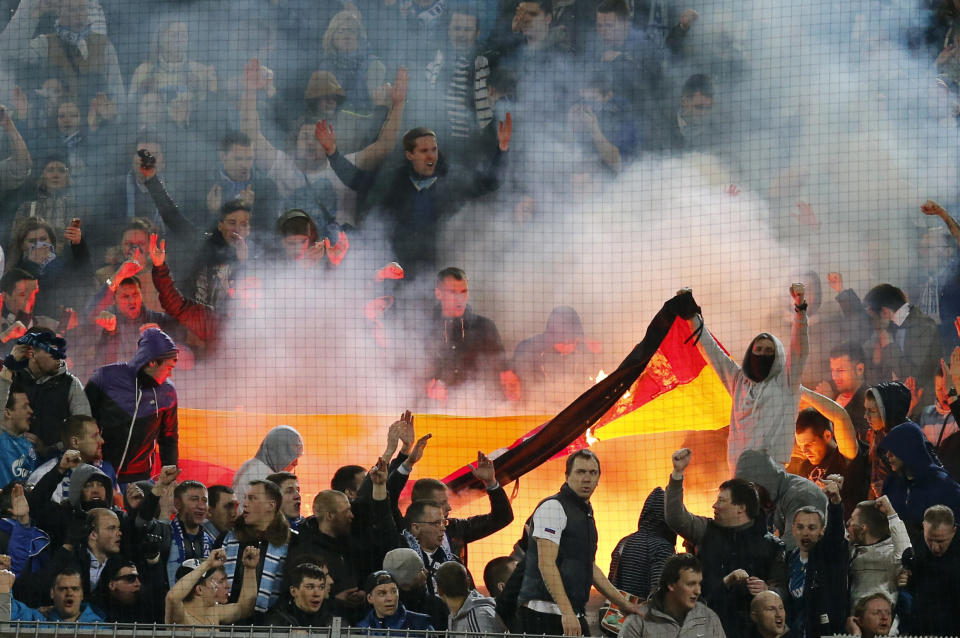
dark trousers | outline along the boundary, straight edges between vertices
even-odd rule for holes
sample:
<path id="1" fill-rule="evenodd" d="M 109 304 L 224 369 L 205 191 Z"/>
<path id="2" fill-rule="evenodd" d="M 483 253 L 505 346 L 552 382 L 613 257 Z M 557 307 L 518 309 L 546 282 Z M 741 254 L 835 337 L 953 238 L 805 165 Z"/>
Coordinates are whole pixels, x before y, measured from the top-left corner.
<path id="1" fill-rule="evenodd" d="M 540 635 L 564 636 L 561 615 L 538 612 L 525 607 L 518 607 L 520 626 L 517 631 L 527 634 Z M 584 616 L 578 616 L 583 636 L 590 636 L 589 624 Z"/>

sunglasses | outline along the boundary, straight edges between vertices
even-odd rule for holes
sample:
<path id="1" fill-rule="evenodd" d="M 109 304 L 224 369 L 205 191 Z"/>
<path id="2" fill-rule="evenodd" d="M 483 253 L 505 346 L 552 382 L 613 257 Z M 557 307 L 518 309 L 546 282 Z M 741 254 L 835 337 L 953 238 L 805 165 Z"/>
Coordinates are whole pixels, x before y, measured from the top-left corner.
<path id="1" fill-rule="evenodd" d="M 135 573 L 131 573 L 133 574 L 128 574 L 117 576 L 112 580 L 119 581 L 123 581 L 131 584 L 139 580 L 139 575 Z"/>

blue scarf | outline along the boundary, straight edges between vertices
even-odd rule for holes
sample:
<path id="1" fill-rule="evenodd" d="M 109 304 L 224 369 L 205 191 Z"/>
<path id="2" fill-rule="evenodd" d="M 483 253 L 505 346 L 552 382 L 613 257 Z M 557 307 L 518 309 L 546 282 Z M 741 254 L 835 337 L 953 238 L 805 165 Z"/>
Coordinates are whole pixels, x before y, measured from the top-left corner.
<path id="1" fill-rule="evenodd" d="M 193 542 L 189 544 L 189 555 L 187 555 L 187 546 L 185 542 L 185 538 L 186 534 L 179 517 L 175 517 L 171 523 L 172 541 L 176 546 L 179 558 L 177 562 L 181 563 L 187 559 L 195 558 L 202 562 L 210 554 L 214 540 L 208 532 L 201 526 L 199 534 L 201 538 L 201 550 L 200 555 L 196 555 Z"/>
<path id="2" fill-rule="evenodd" d="M 428 592 L 432 595 L 436 595 L 436 572 L 440 565 L 448 561 L 459 561 L 450 548 L 449 541 L 445 533 L 440 547 L 431 554 L 429 554 L 423 550 L 418 541 L 409 530 L 404 530 L 402 534 L 409 547 L 419 554 L 425 567 L 429 573 L 430 577 L 427 582 Z"/>
<path id="3" fill-rule="evenodd" d="M 283 566 L 287 553 L 289 544 L 278 547 L 268 543 L 261 576 L 260 576 L 255 608 L 256 612 L 266 612 L 278 601 L 283 588 Z M 224 541 L 223 546 L 227 555 L 227 560 L 224 566 L 227 575 L 232 584 L 235 573 L 241 544 L 235 535 L 235 531 L 230 531 Z"/>

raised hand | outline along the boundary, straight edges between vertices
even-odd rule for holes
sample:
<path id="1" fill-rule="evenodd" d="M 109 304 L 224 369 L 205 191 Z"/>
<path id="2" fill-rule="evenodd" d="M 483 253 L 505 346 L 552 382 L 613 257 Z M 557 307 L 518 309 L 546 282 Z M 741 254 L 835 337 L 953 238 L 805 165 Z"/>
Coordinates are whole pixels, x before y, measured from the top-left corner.
<path id="1" fill-rule="evenodd" d="M 117 327 L 117 319 L 116 315 L 108 311 L 105 310 L 100 312 L 95 322 L 95 323 L 105 331 L 109 333 L 115 332 Z"/>
<path id="2" fill-rule="evenodd" d="M 218 184 L 214 184 L 208 192 L 206 196 L 206 205 L 209 212 L 214 213 L 218 213 L 222 205 L 222 187 Z"/>
<path id="3" fill-rule="evenodd" d="M 336 152 L 336 136 L 333 125 L 324 119 L 317 123 L 315 130 L 315 136 L 327 155 L 330 156 Z"/>
<path id="4" fill-rule="evenodd" d="M 64 234 L 65 238 L 73 245 L 79 245 L 82 240 L 82 236 L 81 223 L 79 218 L 73 218 L 69 226 L 65 229 Z"/>
<path id="5" fill-rule="evenodd" d="M 491 487 L 496 484 L 495 470 L 494 463 L 480 451 L 477 452 L 477 462 L 476 467 L 470 466 L 472 474 L 478 479 L 485 483 L 486 487 Z"/>
<path id="6" fill-rule="evenodd" d="M 59 462 L 58 467 L 60 473 L 65 473 L 66 471 L 74 469 L 80 465 L 82 460 L 80 452 L 77 450 L 66 450 L 64 453 Z"/>
<path id="7" fill-rule="evenodd" d="M 149 252 L 152 263 L 155 267 L 163 265 L 165 262 L 165 240 L 158 242 L 158 236 L 156 233 L 152 233 L 150 237 L 149 246 Z"/>
<path id="8" fill-rule="evenodd" d="M 947 211 L 941 206 L 933 200 L 926 200 L 921 206 L 921 210 L 925 215 L 943 217 L 947 215 Z"/>
<path id="9" fill-rule="evenodd" d="M 227 557 L 226 552 L 223 548 L 213 549 L 204 562 L 208 565 L 210 569 L 216 569 L 223 566 L 225 564 Z M 259 554 L 259 550 L 255 547 L 249 546 L 245 549 L 251 549 L 255 551 Z M 246 557 L 248 552 L 244 551 L 244 560 Z M 246 563 L 244 563 L 244 564 L 246 568 Z"/>
<path id="10" fill-rule="evenodd" d="M 260 550 L 254 546 L 246 546 L 242 556 L 242 562 L 245 569 L 255 570 L 259 566 Z"/>
<path id="11" fill-rule="evenodd" d="M 395 81 L 390 91 L 391 102 L 393 106 L 400 106 L 405 102 L 408 88 L 408 72 L 406 68 L 401 66 L 398 69 Z"/>
<path id="12" fill-rule="evenodd" d="M 673 473 L 677 475 L 682 475 L 689 464 L 692 456 L 692 451 L 686 447 L 673 453 L 672 457 L 673 469 Z"/>
<path id="13" fill-rule="evenodd" d="M 386 461 L 382 458 L 378 458 L 378 459 L 374 466 L 370 468 L 368 475 L 375 486 L 385 485 L 387 480 L 387 472 L 388 466 Z"/>
<path id="14" fill-rule="evenodd" d="M 339 230 L 337 242 L 331 246 L 329 238 L 325 238 L 326 254 L 330 262 L 334 266 L 339 266 L 345 257 L 349 249 L 349 242 L 345 232 Z"/>
<path id="15" fill-rule="evenodd" d="M 829 272 L 827 275 L 827 279 L 828 283 L 833 290 L 837 293 L 841 293 L 843 291 L 844 287 L 842 274 L 838 272 Z"/>
<path id="16" fill-rule="evenodd" d="M 499 148 L 502 152 L 506 152 L 509 148 L 510 141 L 512 136 L 513 128 L 512 117 L 510 112 L 507 112 L 504 120 L 498 123 L 497 136 L 498 144 Z"/>
<path id="17" fill-rule="evenodd" d="M 795 306 L 799 306 L 803 304 L 805 299 L 805 285 L 802 283 L 793 283 L 790 287 L 790 294 Z"/>

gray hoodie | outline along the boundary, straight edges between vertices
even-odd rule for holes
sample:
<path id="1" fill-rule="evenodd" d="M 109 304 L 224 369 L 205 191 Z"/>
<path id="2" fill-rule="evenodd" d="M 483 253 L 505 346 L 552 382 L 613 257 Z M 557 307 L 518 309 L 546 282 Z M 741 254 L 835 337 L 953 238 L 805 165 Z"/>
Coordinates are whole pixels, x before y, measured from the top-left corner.
<path id="1" fill-rule="evenodd" d="M 474 589 L 470 591 L 462 606 L 456 614 L 450 614 L 448 622 L 448 632 L 487 633 L 505 633 L 507 628 L 496 613 L 496 601 L 492 598 L 484 596 Z"/>
<path id="2" fill-rule="evenodd" d="M 763 487 L 774 504 L 773 527 L 785 544 L 787 551 L 794 549 L 797 545 L 792 533 L 793 516 L 798 509 L 805 506 L 814 506 L 825 516 L 828 504 L 826 496 L 816 484 L 806 478 L 787 473 L 783 467 L 778 465 L 764 452 L 757 450 L 747 450 L 742 453 L 736 467 L 736 477 L 752 482 Z"/>
<path id="3" fill-rule="evenodd" d="M 70 482 L 68 498 L 71 505 L 76 508 L 80 508 L 80 504 L 83 488 L 91 478 L 97 478 L 105 485 L 108 507 L 111 502 L 113 488 L 111 479 L 101 470 L 93 465 L 85 464 L 81 464 L 72 471 L 70 478 Z"/>
<path id="4" fill-rule="evenodd" d="M 265 436 L 254 458 L 247 461 L 239 468 L 233 479 L 232 487 L 239 504 L 240 511 L 242 511 L 246 492 L 251 480 L 263 480 L 269 475 L 286 469 L 304 453 L 304 443 L 301 435 L 296 429 L 288 425 L 278 425 L 270 430 Z"/>
<path id="5" fill-rule="evenodd" d="M 732 474 L 742 451 L 750 449 L 764 450 L 782 466 L 786 466 L 790 459 L 794 444 L 795 423 L 801 392 L 801 377 L 809 351 L 807 321 L 804 315 L 799 318 L 794 317 L 789 355 L 779 339 L 770 335 L 776 347 L 776 356 L 769 373 L 761 382 L 752 381 L 741 368 L 717 343 L 707 329 L 703 331 L 701 342 L 706 358 L 718 375 L 733 399 L 728 440 L 728 466 Z M 753 344 L 752 339 L 747 351 L 748 355 Z"/>

